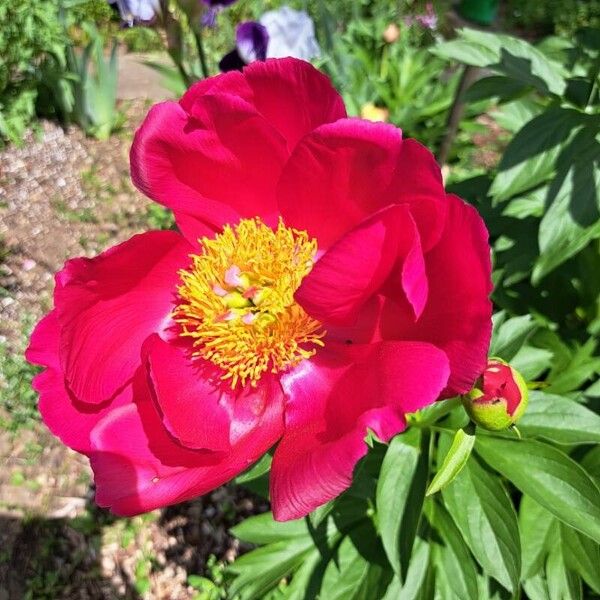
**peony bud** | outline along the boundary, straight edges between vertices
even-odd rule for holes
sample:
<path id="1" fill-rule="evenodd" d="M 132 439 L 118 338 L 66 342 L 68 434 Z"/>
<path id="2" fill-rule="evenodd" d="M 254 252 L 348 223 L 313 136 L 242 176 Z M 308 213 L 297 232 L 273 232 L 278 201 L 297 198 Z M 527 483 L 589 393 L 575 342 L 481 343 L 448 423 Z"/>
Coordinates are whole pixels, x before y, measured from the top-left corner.
<path id="1" fill-rule="evenodd" d="M 524 412 L 528 401 L 528 391 L 524 380 L 517 370 L 501 359 L 497 358 L 490 358 L 484 372 L 477 381 L 474 388 L 462 398 L 463 405 L 471 418 L 475 423 L 485 429 L 497 431 L 506 429 L 515 424 Z"/>

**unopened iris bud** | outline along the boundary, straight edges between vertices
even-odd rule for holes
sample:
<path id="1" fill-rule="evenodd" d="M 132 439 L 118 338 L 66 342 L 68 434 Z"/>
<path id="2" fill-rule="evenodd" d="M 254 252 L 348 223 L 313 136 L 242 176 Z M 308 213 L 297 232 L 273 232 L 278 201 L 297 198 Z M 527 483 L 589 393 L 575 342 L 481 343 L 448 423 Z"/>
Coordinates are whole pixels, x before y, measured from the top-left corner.
<path id="1" fill-rule="evenodd" d="M 485 370 L 469 393 L 462 397 L 463 404 L 468 414 L 475 423 L 485 429 L 496 431 L 504 430 L 514 425 L 525 411 L 528 400 L 528 391 L 524 380 L 517 370 L 504 361 L 498 358 L 490 358 Z"/>

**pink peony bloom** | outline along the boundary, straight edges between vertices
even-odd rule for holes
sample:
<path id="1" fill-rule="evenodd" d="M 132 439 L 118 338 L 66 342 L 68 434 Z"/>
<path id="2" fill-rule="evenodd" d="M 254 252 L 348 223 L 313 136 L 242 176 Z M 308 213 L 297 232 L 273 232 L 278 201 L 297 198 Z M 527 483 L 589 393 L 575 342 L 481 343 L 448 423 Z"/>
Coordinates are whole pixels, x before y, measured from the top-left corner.
<path id="1" fill-rule="evenodd" d="M 276 520 L 298 519 L 349 487 L 354 466 L 366 453 L 368 429 L 385 442 L 406 427 L 405 415 L 445 397 L 468 392 L 485 367 L 491 330 L 490 261 L 486 227 L 474 208 L 444 191 L 440 171 L 431 153 L 392 125 L 347 118 L 343 102 L 326 77 L 302 60 L 286 59 L 262 62 L 197 83 L 178 101 L 154 105 L 136 135 L 130 156 L 133 182 L 151 198 L 173 209 L 180 231 L 154 231 L 138 235 L 92 259 L 70 259 L 56 278 L 54 309 L 36 326 L 26 357 L 47 369 L 35 378 L 44 422 L 66 444 L 89 457 L 94 471 L 98 503 L 118 514 L 131 515 L 196 497 L 235 477 L 276 444 L 271 473 L 271 497 Z"/>

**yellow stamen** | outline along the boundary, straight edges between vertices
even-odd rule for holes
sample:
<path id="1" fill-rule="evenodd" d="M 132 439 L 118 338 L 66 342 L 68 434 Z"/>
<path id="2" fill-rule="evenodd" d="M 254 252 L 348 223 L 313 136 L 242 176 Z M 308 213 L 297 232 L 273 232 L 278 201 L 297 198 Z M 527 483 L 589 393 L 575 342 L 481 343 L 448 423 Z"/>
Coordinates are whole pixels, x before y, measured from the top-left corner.
<path id="1" fill-rule="evenodd" d="M 231 388 L 248 383 L 255 386 L 265 372 L 276 373 L 293 366 L 315 354 L 317 346 L 323 346 L 322 338 L 325 334 L 320 323 L 308 315 L 294 299 L 294 294 L 303 279 L 311 270 L 317 248 L 316 241 L 309 238 L 306 232 L 290 229 L 280 222 L 274 231 L 257 218 L 241 220 L 235 227 L 226 225 L 221 233 L 212 239 L 206 238 L 198 240 L 203 252 L 193 256 L 190 269 L 179 271 L 182 283 L 178 288 L 179 303 L 172 316 L 181 327 L 181 335 L 193 339 L 193 356 L 207 359 L 223 371 L 222 380 L 230 380 Z"/>

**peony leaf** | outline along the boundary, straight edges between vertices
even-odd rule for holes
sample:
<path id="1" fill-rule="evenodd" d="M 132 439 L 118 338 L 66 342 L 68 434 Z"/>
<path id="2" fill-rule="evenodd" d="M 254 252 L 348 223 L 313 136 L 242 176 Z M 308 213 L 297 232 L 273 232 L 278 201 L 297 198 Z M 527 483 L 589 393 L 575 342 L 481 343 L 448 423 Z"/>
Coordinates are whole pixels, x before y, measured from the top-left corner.
<path id="1" fill-rule="evenodd" d="M 455 435 L 451 446 L 436 474 L 426 491 L 426 496 L 430 496 L 437 492 L 452 482 L 464 467 L 472 451 L 475 440 L 475 436 L 466 433 L 463 429 L 459 429 Z"/>
<path id="2" fill-rule="evenodd" d="M 499 479 L 482 468 L 475 459 L 471 457 L 462 471 L 451 484 L 445 487 L 442 492 L 445 505 L 462 534 L 471 551 L 486 573 L 502 584 L 505 588 L 514 593 L 517 592 L 521 565 L 521 551 L 516 513 L 509 497 Z"/>
<path id="3" fill-rule="evenodd" d="M 600 416 L 578 403 L 565 397 L 534 391 L 529 395 L 529 404 L 525 413 L 519 422 L 519 430 L 527 436 L 540 436 L 561 444 L 573 444 L 600 443 Z"/>
<path id="4" fill-rule="evenodd" d="M 561 538 L 564 550 L 565 563 L 571 568 L 578 573 L 595 592 L 600 594 L 600 546 L 589 538 L 582 534 L 561 523 Z"/>
<path id="5" fill-rule="evenodd" d="M 506 319 L 506 313 L 503 311 L 495 314 L 493 318 L 493 335 L 489 354 L 503 359 L 510 362 L 527 340 L 535 331 L 539 326 L 530 315 L 525 315 Z"/>
<path id="6" fill-rule="evenodd" d="M 442 593 L 441 598 L 452 597 L 452 593 L 461 599 L 478 598 L 477 573 L 476 568 L 468 548 L 460 532 L 455 525 L 444 507 L 429 501 L 426 507 L 426 516 L 430 523 L 439 533 L 445 545 L 433 545 L 433 558 L 436 569 L 436 588 L 438 588 L 438 580 L 444 592 L 451 592 L 450 594 Z"/>
<path id="7" fill-rule="evenodd" d="M 590 476 L 581 466 L 555 447 L 533 440 L 513 440 L 483 435 L 478 435 L 475 447 L 478 453 L 491 467 L 506 477 L 522 492 L 530 496 L 560 520 L 600 543 L 600 491 Z"/>
<path id="8" fill-rule="evenodd" d="M 417 527 L 423 499 L 426 480 L 427 465 L 420 448 L 421 432 L 413 427 L 406 434 L 398 435 L 391 441 L 384 458 L 376 492 L 376 502 L 381 538 L 388 559 L 395 573 L 402 579 L 405 575 Z"/>
<path id="9" fill-rule="evenodd" d="M 366 600 L 372 598 L 380 597 L 380 592 L 387 588 L 391 579 L 391 571 L 385 571 L 378 561 L 370 560 L 372 552 L 377 552 L 377 540 L 372 529 L 368 523 L 357 528 L 353 534 L 344 538 L 335 553 L 335 558 L 329 561 L 324 573 L 319 597 L 328 600 Z"/>
<path id="10" fill-rule="evenodd" d="M 521 500 L 519 510 L 519 530 L 521 542 L 522 565 L 521 570 L 521 578 L 528 581 L 542 569 L 547 552 L 552 529 L 556 526 L 557 522 L 553 515 L 527 495 L 524 495 Z"/>
<path id="11" fill-rule="evenodd" d="M 579 600 L 582 598 L 581 579 L 574 573 L 568 570 L 564 561 L 563 550 L 559 543 L 551 549 L 546 565 L 546 573 L 549 595 L 552 600 Z"/>

